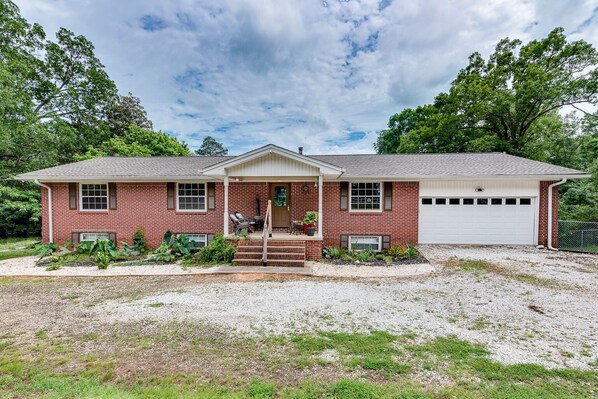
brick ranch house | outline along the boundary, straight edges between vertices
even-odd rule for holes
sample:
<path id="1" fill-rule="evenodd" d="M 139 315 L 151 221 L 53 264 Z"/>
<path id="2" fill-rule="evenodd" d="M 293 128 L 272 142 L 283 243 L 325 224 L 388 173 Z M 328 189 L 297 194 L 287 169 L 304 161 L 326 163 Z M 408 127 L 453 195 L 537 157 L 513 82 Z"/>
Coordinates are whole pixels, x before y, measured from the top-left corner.
<path id="1" fill-rule="evenodd" d="M 319 258 L 325 245 L 383 250 L 394 244 L 485 244 L 556 245 L 558 190 L 553 188 L 566 179 L 588 177 L 584 172 L 500 153 L 353 155 L 306 155 L 273 145 L 267 145 L 238 156 L 203 157 L 102 157 L 22 174 L 16 179 L 34 181 L 42 187 L 43 241 L 62 243 L 70 239 L 75 242 L 103 237 L 130 242 L 135 229 L 142 228 L 149 248 L 158 247 L 165 231 L 169 229 L 176 234 L 186 234 L 203 246 L 216 234 L 232 235 L 231 212 L 238 211 L 248 217 L 265 214 L 268 200 L 272 201 L 272 224 L 279 237 L 286 238 L 291 220 L 302 220 L 307 211 L 316 211 L 319 215 L 316 235 L 312 237 L 299 236 L 305 243 L 305 259 Z"/>

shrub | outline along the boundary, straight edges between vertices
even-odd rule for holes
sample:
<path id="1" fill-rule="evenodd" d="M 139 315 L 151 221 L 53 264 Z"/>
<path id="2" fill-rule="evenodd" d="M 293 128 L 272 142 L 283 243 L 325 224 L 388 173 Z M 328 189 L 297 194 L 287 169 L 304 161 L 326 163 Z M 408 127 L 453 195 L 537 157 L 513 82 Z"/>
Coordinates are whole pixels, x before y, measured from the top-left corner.
<path id="1" fill-rule="evenodd" d="M 343 259 L 347 257 L 347 252 L 343 248 L 337 247 L 326 247 L 324 251 L 326 256 L 327 256 L 332 259 Z"/>
<path id="2" fill-rule="evenodd" d="M 180 256 L 186 259 L 190 258 L 191 254 L 190 250 L 191 246 L 188 236 L 184 235 L 177 236 L 172 245 L 172 251 L 175 256 Z"/>
<path id="3" fill-rule="evenodd" d="M 176 257 L 175 256 L 172 252 L 172 248 L 168 242 L 162 242 L 160 246 L 154 251 L 155 256 L 154 258 L 157 262 L 166 263 L 174 261 Z"/>
<path id="4" fill-rule="evenodd" d="M 46 244 L 40 243 L 35 246 L 35 250 L 37 251 L 37 255 L 39 256 L 39 260 L 46 256 L 51 256 L 57 249 L 57 244 L 53 242 L 50 243 Z"/>
<path id="5" fill-rule="evenodd" d="M 317 212 L 313 211 L 307 211 L 303 220 L 304 224 L 309 225 L 314 224 L 317 222 L 318 214 Z"/>
<path id="6" fill-rule="evenodd" d="M 75 251 L 78 254 L 82 254 L 89 255 L 92 248 L 94 244 L 94 242 L 86 241 L 82 241 L 84 242 L 79 242 L 78 244 L 74 245 Z"/>
<path id="7" fill-rule="evenodd" d="M 405 250 L 402 256 L 407 259 L 415 258 L 415 257 L 419 256 L 419 251 L 415 247 L 408 245 Z"/>
<path id="8" fill-rule="evenodd" d="M 396 258 L 401 257 L 404 255 L 406 248 L 402 246 L 396 245 L 392 245 L 387 251 L 387 255 L 393 258 Z"/>
<path id="9" fill-rule="evenodd" d="M 170 246 L 173 235 L 173 233 L 171 230 L 167 230 L 164 235 L 163 238 L 163 242 L 169 244 Z"/>
<path id="10" fill-rule="evenodd" d="M 352 257 L 356 260 L 360 262 L 370 262 L 376 259 L 376 253 L 371 249 L 364 249 L 366 250 L 358 251 L 353 251 L 352 253 Z"/>
<path id="11" fill-rule="evenodd" d="M 236 250 L 235 246 L 228 243 L 222 235 L 217 235 L 209 244 L 201 249 L 194 257 L 201 263 L 229 263 L 233 260 Z"/>
<path id="12" fill-rule="evenodd" d="M 139 228 L 135 230 L 135 231 L 132 238 L 132 244 L 134 249 L 139 252 L 142 253 L 146 252 L 146 242 L 143 230 Z"/>
<path id="13" fill-rule="evenodd" d="M 94 259 L 99 269 L 107 269 L 108 265 L 114 262 L 118 255 L 118 249 L 111 240 L 103 240 L 97 239 L 93 244 L 90 250 L 89 255 L 94 257 Z"/>

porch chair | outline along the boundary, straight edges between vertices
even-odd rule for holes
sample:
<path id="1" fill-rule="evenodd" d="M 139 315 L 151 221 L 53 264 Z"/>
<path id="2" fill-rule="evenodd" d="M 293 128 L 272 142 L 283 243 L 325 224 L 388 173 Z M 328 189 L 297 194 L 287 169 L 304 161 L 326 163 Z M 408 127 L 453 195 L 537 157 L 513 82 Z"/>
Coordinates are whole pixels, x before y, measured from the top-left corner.
<path id="1" fill-rule="evenodd" d="M 255 223 L 248 220 L 246 220 L 240 213 L 236 212 L 233 214 L 228 215 L 233 223 L 233 231 L 236 236 L 238 234 L 240 230 L 247 229 L 251 232 L 254 232 L 254 229 L 253 224 Z M 239 219 L 238 215 L 242 216 Z"/>

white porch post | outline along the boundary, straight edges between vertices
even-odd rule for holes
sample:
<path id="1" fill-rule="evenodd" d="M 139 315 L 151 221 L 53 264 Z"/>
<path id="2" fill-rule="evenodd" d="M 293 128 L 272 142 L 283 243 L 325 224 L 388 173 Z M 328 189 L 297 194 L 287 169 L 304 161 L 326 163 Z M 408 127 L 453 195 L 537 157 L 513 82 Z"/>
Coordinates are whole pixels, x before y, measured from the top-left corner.
<path id="1" fill-rule="evenodd" d="M 224 219 L 223 217 L 224 224 L 224 234 L 226 237 L 229 233 L 228 208 L 228 198 L 229 180 L 228 176 L 224 176 Z"/>
<path id="2" fill-rule="evenodd" d="M 318 238 L 322 238 L 323 237 L 322 226 L 323 226 L 322 222 L 322 218 L 323 212 L 322 213 L 323 203 L 323 176 L 319 174 L 318 181 Z"/>

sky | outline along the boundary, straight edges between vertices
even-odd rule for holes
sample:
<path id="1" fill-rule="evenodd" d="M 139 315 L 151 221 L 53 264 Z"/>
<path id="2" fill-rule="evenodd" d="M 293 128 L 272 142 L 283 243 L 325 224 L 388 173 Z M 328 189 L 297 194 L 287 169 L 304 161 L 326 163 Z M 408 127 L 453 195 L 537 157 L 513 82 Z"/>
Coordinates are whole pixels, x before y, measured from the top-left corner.
<path id="1" fill-rule="evenodd" d="M 503 0 L 499 1 L 465 0 L 362 0 L 207 0 L 203 1 L 181 0 L 15 0 L 24 17 L 43 26 L 50 39 L 61 26 L 92 40 L 100 59 L 122 94 L 132 93 L 140 99 L 156 129 L 164 131 L 188 143 L 191 149 L 197 149 L 206 135 L 213 136 L 235 155 L 269 143 L 292 149 L 303 146 L 308 154 L 374 153 L 373 145 L 379 132 L 386 128 L 389 117 L 405 108 L 430 103 L 439 92 L 446 91 L 460 69 L 466 66 L 468 56 L 476 51 L 487 57 L 501 38 L 519 38 L 524 42 L 545 37 L 555 27 L 562 26 L 569 40 L 585 39 L 598 48 L 598 0 Z"/>

